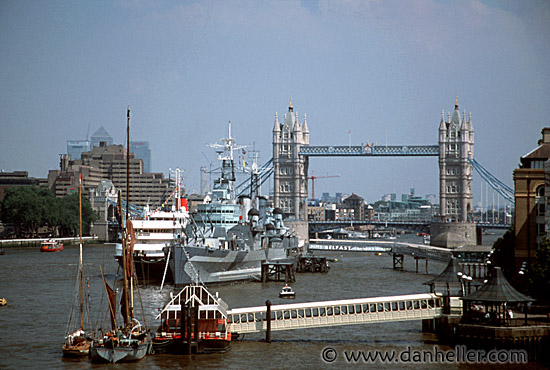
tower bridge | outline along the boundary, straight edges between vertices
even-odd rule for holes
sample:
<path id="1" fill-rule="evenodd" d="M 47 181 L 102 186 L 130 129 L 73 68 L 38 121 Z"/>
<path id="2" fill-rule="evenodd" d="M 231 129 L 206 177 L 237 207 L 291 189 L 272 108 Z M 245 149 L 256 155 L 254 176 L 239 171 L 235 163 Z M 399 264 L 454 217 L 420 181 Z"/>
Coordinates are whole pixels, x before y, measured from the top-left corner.
<path id="1" fill-rule="evenodd" d="M 456 98 L 454 110 L 445 117 L 445 112 L 442 112 L 438 132 L 438 145 L 402 145 L 384 146 L 367 144 L 358 146 L 311 146 L 309 140 L 309 130 L 306 114 L 301 122 L 294 111 L 292 99 L 281 123 L 276 112 L 273 131 L 274 206 L 282 209 L 286 217 L 298 220 L 307 220 L 307 201 L 308 197 L 307 178 L 310 157 L 367 156 L 371 157 L 392 156 L 438 156 L 439 178 L 440 215 L 443 222 L 469 222 L 473 220 L 472 172 L 473 166 L 474 132 L 470 114 L 467 119 L 465 110 L 461 115 Z"/>

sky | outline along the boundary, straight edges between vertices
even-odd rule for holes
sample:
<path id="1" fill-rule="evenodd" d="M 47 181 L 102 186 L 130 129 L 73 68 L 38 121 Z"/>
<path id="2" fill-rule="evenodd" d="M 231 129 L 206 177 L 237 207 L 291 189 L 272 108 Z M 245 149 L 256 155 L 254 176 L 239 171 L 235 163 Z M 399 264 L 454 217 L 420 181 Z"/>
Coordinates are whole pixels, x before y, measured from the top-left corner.
<path id="1" fill-rule="evenodd" d="M 48 1 L 4 0 L 0 2 L 0 169 L 4 171 L 27 170 L 30 176 L 45 178 L 50 170 L 59 169 L 59 154 L 66 153 L 66 140 L 84 139 L 103 125 L 118 144 L 126 143 L 126 106 L 131 108 L 131 140 L 149 140 L 152 153 L 152 171 L 167 173 L 169 168 L 183 168 L 188 193 L 200 190 L 200 166 L 217 166 L 216 153 L 206 145 L 226 136 L 229 120 L 236 142 L 258 150 L 262 164 L 272 157 L 272 130 L 276 112 L 282 117 L 287 112 L 290 98 L 301 122 L 306 113 L 311 145 L 359 145 L 366 142 L 391 145 L 436 145 L 441 112 L 451 112 L 458 96 L 459 109 L 471 113 L 475 136 L 474 158 L 499 179 L 513 188 L 513 170 L 518 167 L 519 159 L 536 147 L 543 127 L 550 125 L 550 2 L 543 0 L 406 0 L 164 1 L 156 0 Z M 356 193 L 372 203 L 387 193 L 407 194 L 412 187 L 418 195 L 439 194 L 437 157 L 389 158 L 311 158 L 309 175 L 341 177 L 315 180 L 315 193 Z M 478 174 L 474 173 L 474 202 L 478 202 L 483 187 Z"/>

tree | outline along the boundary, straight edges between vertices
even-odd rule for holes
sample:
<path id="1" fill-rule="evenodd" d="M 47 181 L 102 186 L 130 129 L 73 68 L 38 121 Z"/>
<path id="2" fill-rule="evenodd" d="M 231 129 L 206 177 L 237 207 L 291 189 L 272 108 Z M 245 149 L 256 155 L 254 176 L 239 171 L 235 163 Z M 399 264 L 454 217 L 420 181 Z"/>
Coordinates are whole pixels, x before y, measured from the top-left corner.
<path id="1" fill-rule="evenodd" d="M 49 208 L 54 207 L 55 199 L 52 193 L 45 187 L 23 186 L 19 187 L 13 187 L 6 190 L 2 206 L 2 221 L 6 223 L 11 223 L 15 225 L 17 234 L 23 234 L 35 236 L 38 231 L 38 228 L 46 224 L 46 214 Z"/>
<path id="2" fill-rule="evenodd" d="M 51 191 L 46 187 L 21 186 L 7 189 L 1 207 L 2 222 L 15 224 L 17 235 L 28 235 L 35 236 L 40 227 L 49 227 L 55 236 L 79 235 L 79 198 L 78 193 L 69 195 L 62 198 L 55 198 Z M 98 217 L 93 210 L 87 198 L 83 197 L 82 201 L 83 219 L 83 230 L 88 230 L 92 222 L 96 221 Z"/>
<path id="3" fill-rule="evenodd" d="M 79 223 L 79 195 L 76 193 L 67 195 L 60 199 L 58 199 L 59 203 L 60 221 L 59 226 L 65 235 L 78 235 L 80 226 Z M 86 197 L 82 197 L 83 232 L 90 229 L 91 223 L 96 221 L 98 217 L 92 208 L 90 203 Z"/>
<path id="4" fill-rule="evenodd" d="M 550 302 L 550 240 L 544 237 L 539 244 L 537 249 L 533 263 L 529 267 L 527 272 L 529 288 L 534 297 L 541 301 Z"/>

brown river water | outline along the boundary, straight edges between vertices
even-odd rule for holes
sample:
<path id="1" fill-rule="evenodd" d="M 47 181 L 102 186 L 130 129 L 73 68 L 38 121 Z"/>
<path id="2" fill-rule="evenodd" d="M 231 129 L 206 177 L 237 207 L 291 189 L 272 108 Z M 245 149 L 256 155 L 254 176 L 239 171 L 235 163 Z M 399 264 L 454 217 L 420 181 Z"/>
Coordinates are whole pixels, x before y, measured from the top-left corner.
<path id="1" fill-rule="evenodd" d="M 262 342 L 265 334 L 247 335 L 240 341 L 234 342 L 228 352 L 220 354 L 183 356 L 171 355 L 151 355 L 136 363 L 98 365 L 89 363 L 88 359 L 70 360 L 62 358 L 61 349 L 67 325 L 70 307 L 73 300 L 78 257 L 78 246 L 72 245 L 57 253 L 41 253 L 38 248 L 22 248 L 6 249 L 6 254 L 0 257 L 0 297 L 8 299 L 8 305 L 0 308 L 0 369 L 88 369 L 92 368 L 147 369 L 191 368 L 206 369 L 305 369 L 363 367 L 379 368 L 391 366 L 395 368 L 424 369 L 516 368 L 517 365 L 488 365 L 457 363 L 414 363 L 406 356 L 389 364 L 379 361 L 370 365 L 360 360 L 351 362 L 345 358 L 350 353 L 381 351 L 394 352 L 434 351 L 435 345 L 441 351 L 453 349 L 438 344 L 434 334 L 422 333 L 420 321 L 371 324 L 272 332 L 272 343 Z M 427 275 L 423 260 L 419 264 L 420 274 L 415 273 L 415 259 L 405 256 L 405 271 L 393 271 L 391 255 L 367 253 L 315 252 L 339 260 L 332 263 L 329 274 L 297 274 L 297 281 L 293 285 L 297 297 L 291 303 L 394 295 L 429 292 L 429 287 L 422 284 L 440 273 L 445 267 L 444 263 L 429 261 Z M 85 291 L 91 310 L 91 325 L 103 322 L 105 315 L 105 300 L 99 265 L 102 267 L 108 281 L 113 283 L 117 271 L 113 245 L 84 245 L 85 275 L 89 277 L 89 286 Z M 278 282 L 249 282 L 230 285 L 209 287 L 212 293 L 218 292 L 231 308 L 264 305 L 268 298 L 273 304 L 290 303 L 277 297 L 283 284 Z M 177 292 L 169 285 L 160 290 L 158 285 L 141 287 L 140 292 L 145 313 L 145 322 L 153 332 L 159 324 L 154 318 L 158 311 L 168 300 L 171 291 Z M 336 359 L 329 363 L 321 357 L 328 351 L 336 354 Z M 521 368 L 544 368 L 534 362 Z M 140 306 L 136 304 L 135 313 L 141 318 Z"/>

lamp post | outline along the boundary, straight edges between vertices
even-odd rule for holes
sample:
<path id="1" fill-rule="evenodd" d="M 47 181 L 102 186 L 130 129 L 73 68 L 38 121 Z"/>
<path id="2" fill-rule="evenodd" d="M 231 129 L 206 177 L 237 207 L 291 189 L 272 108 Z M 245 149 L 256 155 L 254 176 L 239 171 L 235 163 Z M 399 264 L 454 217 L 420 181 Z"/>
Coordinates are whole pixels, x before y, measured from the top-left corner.
<path id="1" fill-rule="evenodd" d="M 463 296 L 465 296 L 465 292 L 463 283 L 462 278 L 465 275 L 461 272 L 457 272 L 457 274 L 458 280 L 461 286 L 462 297 Z"/>
<path id="2" fill-rule="evenodd" d="M 526 289 L 526 277 L 527 267 L 527 263 L 528 262 L 524 261 L 518 273 L 520 281 L 520 285 L 523 291 L 527 290 Z"/>
<path id="3" fill-rule="evenodd" d="M 471 281 L 473 280 L 472 276 L 466 276 L 465 279 L 467 281 L 468 289 L 468 294 L 471 294 Z"/>

